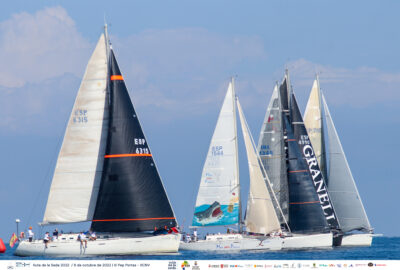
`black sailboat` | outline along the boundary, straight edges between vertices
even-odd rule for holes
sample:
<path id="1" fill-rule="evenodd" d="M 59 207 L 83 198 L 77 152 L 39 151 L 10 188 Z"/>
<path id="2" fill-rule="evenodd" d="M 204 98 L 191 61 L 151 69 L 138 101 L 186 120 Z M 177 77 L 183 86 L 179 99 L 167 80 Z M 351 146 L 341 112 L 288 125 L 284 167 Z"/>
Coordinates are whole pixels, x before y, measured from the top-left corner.
<path id="1" fill-rule="evenodd" d="M 177 225 L 176 219 L 159 175 L 151 152 L 130 98 L 113 51 L 110 47 L 106 32 L 101 36 L 86 69 L 67 127 L 54 174 L 44 217 L 43 224 L 55 224 L 91 221 L 91 230 L 97 232 L 97 240 L 83 245 L 83 241 L 78 241 L 78 235 L 73 233 L 63 235 L 46 248 L 42 241 L 22 241 L 14 254 L 22 256 L 44 256 L 119 255 L 170 252 L 178 252 L 180 235 L 175 233 L 159 234 L 173 228 Z"/>

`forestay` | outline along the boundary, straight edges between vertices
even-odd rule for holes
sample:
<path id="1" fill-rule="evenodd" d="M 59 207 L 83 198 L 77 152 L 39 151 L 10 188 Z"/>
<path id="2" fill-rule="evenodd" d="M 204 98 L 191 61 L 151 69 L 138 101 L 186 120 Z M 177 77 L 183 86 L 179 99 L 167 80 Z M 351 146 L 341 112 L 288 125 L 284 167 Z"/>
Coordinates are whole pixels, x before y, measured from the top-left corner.
<path id="1" fill-rule="evenodd" d="M 248 160 L 250 179 L 250 187 L 249 196 L 247 204 L 246 220 L 245 221 L 247 232 L 266 234 L 280 230 L 280 224 L 277 216 L 262 173 L 259 161 L 257 157 L 243 112 L 238 99 L 237 103 L 239 114 L 246 150 Z"/>
<path id="2" fill-rule="evenodd" d="M 324 108 L 325 114 L 329 147 L 329 159 L 328 188 L 331 199 L 342 230 L 344 232 L 348 232 L 354 230 L 361 230 L 370 231 L 371 227 L 363 205 L 345 155 L 327 105 L 324 97 L 322 94 L 322 100 Z"/>
<path id="3" fill-rule="evenodd" d="M 218 119 L 210 145 L 202 173 L 195 209 L 192 226 L 202 226 L 225 225 L 238 223 L 239 219 L 239 183 L 238 172 L 237 149 L 237 141 L 234 99 L 235 95 L 232 82 L 229 85 Z"/>
<path id="4" fill-rule="evenodd" d="M 50 190 L 45 213 L 43 223 L 63 223 L 87 221 L 92 219 L 101 177 L 106 138 L 103 134 L 107 134 L 108 122 L 108 111 L 106 102 L 107 64 L 106 47 L 104 35 L 101 36 L 89 61 L 72 110 L 59 154 Z"/>

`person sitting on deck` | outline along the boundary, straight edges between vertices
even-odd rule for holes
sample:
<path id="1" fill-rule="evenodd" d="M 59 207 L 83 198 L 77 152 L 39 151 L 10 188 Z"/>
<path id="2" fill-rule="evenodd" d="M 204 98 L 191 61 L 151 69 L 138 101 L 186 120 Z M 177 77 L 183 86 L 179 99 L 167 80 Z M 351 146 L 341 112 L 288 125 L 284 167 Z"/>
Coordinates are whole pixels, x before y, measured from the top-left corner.
<path id="1" fill-rule="evenodd" d="M 58 237 L 59 233 L 57 227 L 53 232 L 53 241 L 58 239 Z"/>

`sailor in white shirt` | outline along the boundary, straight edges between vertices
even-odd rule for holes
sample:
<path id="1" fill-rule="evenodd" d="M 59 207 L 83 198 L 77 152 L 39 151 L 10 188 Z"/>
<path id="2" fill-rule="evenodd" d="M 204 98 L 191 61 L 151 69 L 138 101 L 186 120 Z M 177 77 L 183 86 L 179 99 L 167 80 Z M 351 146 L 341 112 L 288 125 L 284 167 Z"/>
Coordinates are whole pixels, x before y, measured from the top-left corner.
<path id="1" fill-rule="evenodd" d="M 30 225 L 28 232 L 28 236 L 29 242 L 32 242 L 34 235 L 33 230 L 32 232 L 32 228 Z"/>

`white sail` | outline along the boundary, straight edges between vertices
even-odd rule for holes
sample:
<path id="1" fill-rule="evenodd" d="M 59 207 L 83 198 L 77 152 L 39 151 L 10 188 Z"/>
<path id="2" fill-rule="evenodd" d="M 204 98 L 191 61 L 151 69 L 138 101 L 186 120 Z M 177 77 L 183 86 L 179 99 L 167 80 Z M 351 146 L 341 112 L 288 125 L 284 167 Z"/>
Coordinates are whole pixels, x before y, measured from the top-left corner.
<path id="1" fill-rule="evenodd" d="M 282 115 L 281 103 L 277 86 L 275 86 L 265 116 L 261 130 L 257 150 L 265 169 L 271 182 L 272 189 L 279 203 L 276 207 L 277 209 L 281 207 L 283 215 L 278 216 L 281 223 L 285 223 L 288 219 L 288 204 L 289 196 L 288 191 L 287 176 L 286 159 L 284 147 Z"/>
<path id="2" fill-rule="evenodd" d="M 239 183 L 238 172 L 237 149 L 237 141 L 234 99 L 235 96 L 232 81 L 229 85 L 217 122 L 203 169 L 196 203 L 194 216 L 192 226 L 208 226 L 233 224 L 239 222 Z"/>
<path id="3" fill-rule="evenodd" d="M 329 142 L 329 157 L 328 190 L 338 218 L 342 232 L 348 232 L 354 230 L 363 230 L 367 231 L 372 230 L 359 194 L 339 138 L 324 97 L 322 94 L 322 99 L 324 108 Z"/>
<path id="4" fill-rule="evenodd" d="M 65 133 L 63 143 L 58 158 L 51 186 L 44 217 L 43 223 L 63 223 L 87 221 L 92 219 L 101 177 L 104 157 L 108 124 L 108 112 L 106 100 L 107 66 L 106 45 L 104 35 L 101 36 L 89 61 L 74 104 Z"/>
<path id="5" fill-rule="evenodd" d="M 325 159 L 326 157 L 324 139 L 322 117 L 321 98 L 318 76 L 314 81 L 311 92 L 309 97 L 304 115 L 304 123 L 306 128 L 318 162 L 319 166 L 325 177 L 326 177 L 326 163 Z"/>
<path id="6" fill-rule="evenodd" d="M 242 109 L 238 100 L 237 101 L 237 105 L 245 144 L 249 167 L 250 179 L 250 188 L 245 223 L 248 232 L 264 234 L 267 234 L 280 229 L 280 223 L 277 216 L 263 176 L 259 162 L 252 141 L 251 137 Z"/>

